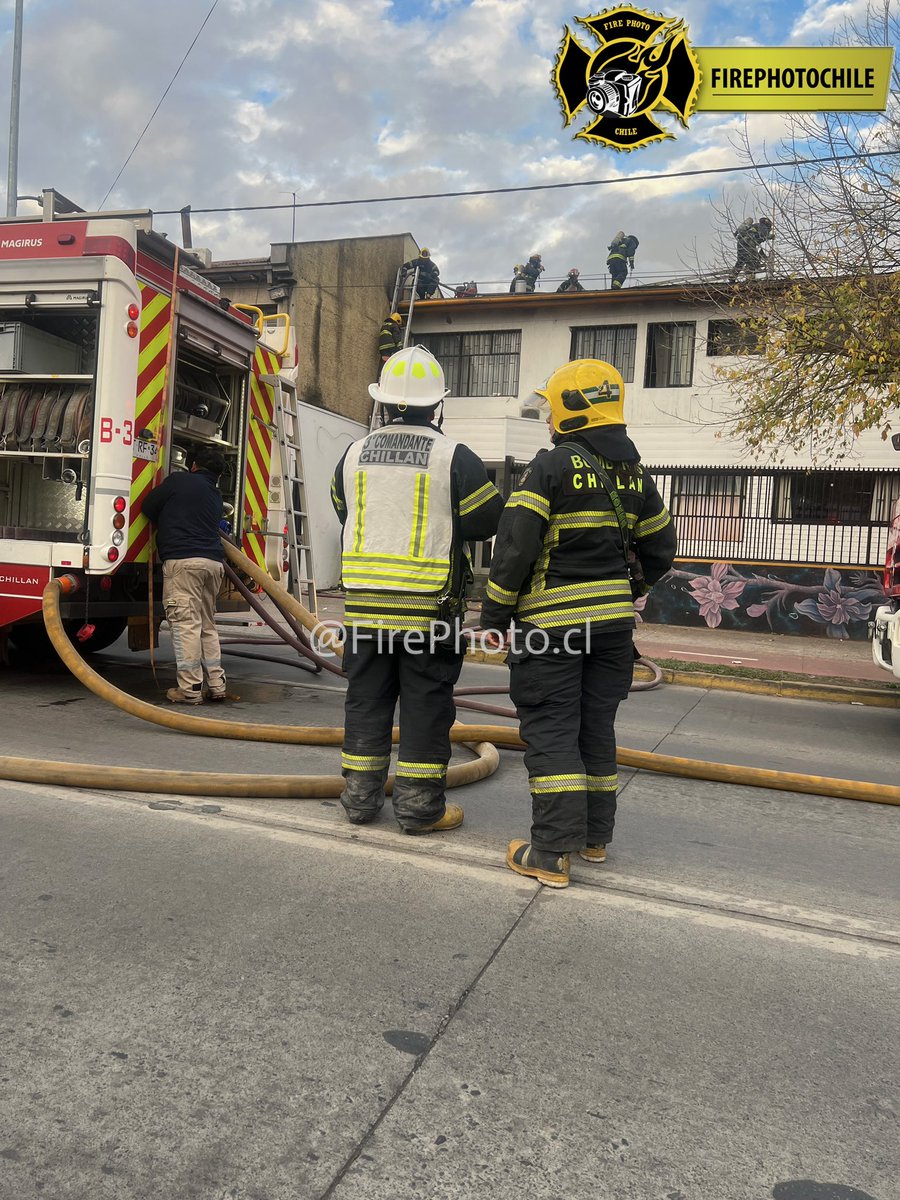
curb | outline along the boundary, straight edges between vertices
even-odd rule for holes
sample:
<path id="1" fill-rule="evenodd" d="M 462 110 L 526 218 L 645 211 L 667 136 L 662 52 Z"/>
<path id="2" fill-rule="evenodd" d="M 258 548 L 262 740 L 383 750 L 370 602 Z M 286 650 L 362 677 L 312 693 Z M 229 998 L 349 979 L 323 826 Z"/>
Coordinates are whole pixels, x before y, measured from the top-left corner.
<path id="1" fill-rule="evenodd" d="M 740 692 L 752 694 L 889 708 L 900 708 L 900 693 L 877 688 L 860 687 L 852 685 L 821 684 L 813 681 L 755 679 L 701 672 L 689 672 L 668 668 L 661 668 L 664 682 L 679 685 Z M 640 678 L 650 677 L 642 672 Z"/>

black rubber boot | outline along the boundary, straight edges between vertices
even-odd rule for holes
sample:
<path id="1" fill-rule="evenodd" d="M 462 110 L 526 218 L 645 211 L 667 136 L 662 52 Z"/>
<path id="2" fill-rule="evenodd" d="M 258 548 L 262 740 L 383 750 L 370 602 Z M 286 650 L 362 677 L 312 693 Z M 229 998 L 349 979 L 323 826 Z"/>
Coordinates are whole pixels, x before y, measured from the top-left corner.
<path id="1" fill-rule="evenodd" d="M 364 824 L 375 820 L 383 807 L 385 799 L 384 786 L 388 772 L 387 767 L 382 771 L 344 771 L 345 789 L 340 798 L 341 803 L 350 822 L 354 824 Z"/>

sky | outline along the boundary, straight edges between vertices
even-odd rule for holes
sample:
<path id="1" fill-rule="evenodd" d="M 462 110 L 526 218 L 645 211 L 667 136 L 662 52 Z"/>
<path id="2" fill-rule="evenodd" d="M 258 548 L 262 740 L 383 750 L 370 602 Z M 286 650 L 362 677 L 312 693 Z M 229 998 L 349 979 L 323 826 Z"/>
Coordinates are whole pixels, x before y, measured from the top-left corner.
<path id="1" fill-rule="evenodd" d="M 563 0 L 219 0 L 189 58 L 104 207 L 170 209 L 281 203 L 338 200 L 597 179 L 729 165 L 740 161 L 734 144 L 744 125 L 757 152 L 776 146 L 785 126 L 778 114 L 696 114 L 677 139 L 626 154 L 572 140 L 549 79 L 565 26 L 613 4 L 575 5 Z M 296 238 L 301 241 L 409 232 L 430 249 L 447 284 L 476 279 L 484 291 L 506 287 L 515 264 L 537 250 L 545 262 L 544 290 L 576 265 L 587 279 L 605 270 L 606 246 L 620 227 L 640 238 L 635 282 L 684 274 L 713 247 L 714 209 L 725 197 L 735 212 L 753 212 L 752 196 L 741 176 L 716 176 L 530 193 L 298 210 Z M 213 0 L 25 0 L 18 194 L 55 187 L 88 210 L 100 205 L 210 8 Z M 845 17 L 863 12 L 866 0 L 685 0 L 663 11 L 685 18 L 693 45 L 815 45 L 827 42 Z M 270 242 L 290 240 L 291 212 L 194 216 L 194 245 L 210 246 L 216 259 L 267 256 Z M 7 127 L 14 0 L 0 0 L 0 112 Z M 179 238 L 178 218 L 157 217 L 155 227 Z"/>

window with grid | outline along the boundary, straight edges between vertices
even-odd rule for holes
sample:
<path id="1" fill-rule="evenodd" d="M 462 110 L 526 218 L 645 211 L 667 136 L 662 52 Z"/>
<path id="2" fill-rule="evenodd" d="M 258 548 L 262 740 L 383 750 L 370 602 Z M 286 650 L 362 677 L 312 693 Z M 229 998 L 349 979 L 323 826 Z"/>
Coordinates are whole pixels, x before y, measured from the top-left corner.
<path id="1" fill-rule="evenodd" d="M 631 383 L 634 379 L 635 353 L 637 325 L 611 325 L 591 327 L 572 327 L 570 359 L 590 358 L 597 359 L 611 363 L 622 375 L 624 382 Z"/>
<path id="2" fill-rule="evenodd" d="M 647 331 L 647 347 L 644 386 L 649 387 L 665 387 L 688 386 L 692 383 L 696 322 L 649 323 Z"/>
<path id="3" fill-rule="evenodd" d="M 773 520 L 792 524 L 821 524 L 828 525 L 885 526 L 889 524 L 893 502 L 900 496 L 900 475 L 888 473 L 858 472 L 823 472 L 783 474 L 776 479 L 773 504 Z"/>
<path id="4" fill-rule="evenodd" d="M 745 321 L 733 320 L 709 320 L 706 351 L 708 357 L 757 354 L 761 352 L 758 333 Z"/>
<path id="5" fill-rule="evenodd" d="M 670 508 L 680 539 L 684 542 L 696 540 L 719 543 L 732 543 L 743 541 L 743 521 L 747 482 L 746 475 L 721 472 L 695 473 L 676 473 L 672 478 Z"/>
<path id="6" fill-rule="evenodd" d="M 486 396 L 516 396 L 518 391 L 521 331 L 510 331 L 422 334 L 416 340 L 433 354 L 441 364 L 451 396 L 463 397 Z"/>

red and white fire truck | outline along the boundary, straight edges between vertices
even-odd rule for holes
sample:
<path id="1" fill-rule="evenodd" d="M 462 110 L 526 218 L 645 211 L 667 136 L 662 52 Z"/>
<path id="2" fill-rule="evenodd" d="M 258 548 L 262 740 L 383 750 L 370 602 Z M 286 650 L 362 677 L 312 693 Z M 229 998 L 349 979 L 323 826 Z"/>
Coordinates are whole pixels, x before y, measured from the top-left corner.
<path id="1" fill-rule="evenodd" d="M 225 453 L 229 466 L 220 484 L 246 554 L 281 577 L 284 512 L 269 512 L 273 433 L 273 378 L 280 372 L 286 317 L 274 331 L 260 315 L 239 310 L 198 272 L 202 261 L 153 231 L 150 211 L 113 214 L 55 213 L 52 192 L 43 217 L 0 220 L 0 643 L 41 638 L 41 594 L 50 577 L 63 573 L 81 574 L 85 586 L 62 607 L 67 626 L 89 650 L 109 645 L 124 631 L 129 616 L 147 615 L 150 530 L 141 502 L 167 471 L 188 464 L 197 445 L 213 443 Z"/>

